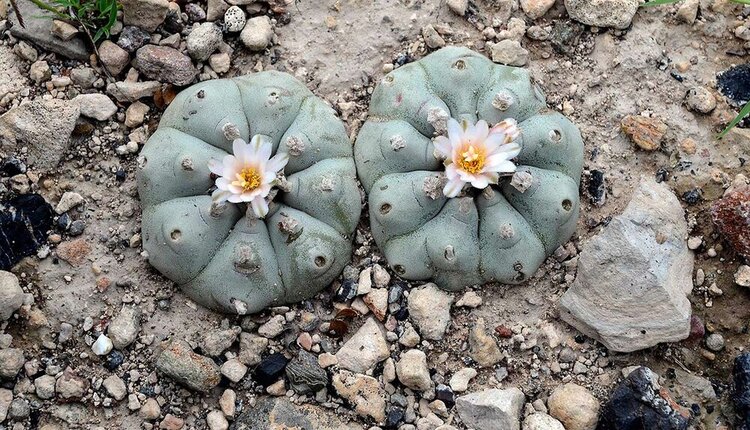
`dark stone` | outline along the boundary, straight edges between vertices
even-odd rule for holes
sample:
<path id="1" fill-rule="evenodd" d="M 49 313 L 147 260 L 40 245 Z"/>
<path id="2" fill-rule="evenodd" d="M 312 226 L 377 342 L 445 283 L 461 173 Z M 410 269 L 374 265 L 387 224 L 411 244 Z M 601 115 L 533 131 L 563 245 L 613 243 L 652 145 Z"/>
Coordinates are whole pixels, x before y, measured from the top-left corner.
<path id="1" fill-rule="evenodd" d="M 567 20 L 557 20 L 550 35 L 550 41 L 554 49 L 558 52 L 565 55 L 572 55 L 579 44 L 579 41 L 584 30 L 584 26 Z"/>
<path id="2" fill-rule="evenodd" d="M 741 106 L 750 101 L 750 62 L 732 67 L 718 74 L 717 81 L 719 90 L 728 98 L 731 103 L 737 107 Z"/>
<path id="3" fill-rule="evenodd" d="M 384 426 L 385 429 L 394 429 L 398 428 L 399 423 L 403 420 L 404 416 L 404 409 L 400 407 L 396 406 L 391 406 L 388 410 L 386 420 Z"/>
<path id="4" fill-rule="evenodd" d="M 107 355 L 105 360 L 103 364 L 106 369 L 110 371 L 113 371 L 119 367 L 124 361 L 124 354 L 117 350 L 113 350 Z"/>
<path id="5" fill-rule="evenodd" d="M 34 254 L 40 246 L 46 242 L 49 231 L 52 227 L 54 214 L 51 206 L 39 194 L 26 194 L 14 198 L 8 201 L 0 202 L 0 269 L 7 270 L 24 257 Z"/>
<path id="6" fill-rule="evenodd" d="M 703 339 L 705 335 L 705 327 L 703 323 L 699 317 L 695 315 L 692 315 L 690 321 L 690 334 L 688 340 L 694 341 L 698 341 Z"/>
<path id="7" fill-rule="evenodd" d="M 436 388 L 435 395 L 435 400 L 441 400 L 449 410 L 455 405 L 455 394 L 449 386 L 443 384 L 439 384 Z"/>
<path id="8" fill-rule="evenodd" d="M 86 225 L 85 221 L 81 220 L 76 220 L 71 223 L 69 231 L 70 236 L 78 236 L 82 234 L 84 232 Z"/>
<path id="9" fill-rule="evenodd" d="M 11 12 L 7 15 L 12 26 L 10 31 L 13 36 L 22 39 L 27 40 L 47 50 L 71 59 L 83 61 L 89 60 L 90 52 L 83 35 L 79 33 L 70 40 L 64 41 L 51 33 L 52 22 L 54 17 L 50 12 L 40 9 L 30 1 L 23 0 L 15 2 L 23 19 L 24 27 L 20 24 L 15 13 Z"/>
<path id="10" fill-rule="evenodd" d="M 669 396 L 666 390 L 658 386 L 658 376 L 652 371 L 645 367 L 639 367 L 615 388 L 610 398 L 603 408 L 598 423 L 597 430 L 687 430 L 689 412 L 675 411 L 674 406 L 678 405 Z"/>
<path id="11" fill-rule="evenodd" d="M 115 175 L 115 179 L 119 182 L 123 182 L 125 181 L 127 177 L 127 173 L 124 169 L 120 168 L 116 171 Z"/>
<path id="12" fill-rule="evenodd" d="M 282 353 L 275 353 L 264 358 L 256 367 L 254 373 L 254 380 L 264 386 L 268 386 L 274 383 L 282 376 L 289 361 Z"/>
<path id="13" fill-rule="evenodd" d="M 395 303 L 400 301 L 403 295 L 404 288 L 401 283 L 397 283 L 389 289 L 388 302 L 390 304 Z"/>
<path id="14" fill-rule="evenodd" d="M 590 197 L 590 202 L 596 206 L 602 206 L 606 199 L 606 188 L 604 174 L 602 171 L 596 170 L 592 170 L 590 173 L 587 189 Z"/>
<path id="15" fill-rule="evenodd" d="M 133 26 L 124 27 L 119 36 L 117 43 L 120 47 L 129 52 L 133 53 L 141 47 L 150 42 L 151 38 L 150 34 L 141 28 Z"/>
<path id="16" fill-rule="evenodd" d="M 283 397 L 279 398 L 263 396 L 259 398 L 256 404 L 252 407 L 245 408 L 239 416 L 235 419 L 229 429 L 234 430 L 289 429 L 322 430 L 347 430 L 362 429 L 361 425 L 347 424 L 333 412 L 314 405 L 296 405 Z"/>
<path id="17" fill-rule="evenodd" d="M 349 280 L 345 280 L 341 285 L 332 299 L 337 302 L 346 302 L 353 299 L 356 295 L 358 286 L 355 282 Z"/>
<path id="18" fill-rule="evenodd" d="M 184 8 L 185 12 L 188 16 L 189 20 L 196 22 L 204 21 L 206 18 L 206 13 L 198 4 L 192 3 L 188 3 Z"/>
<path id="19" fill-rule="evenodd" d="M 734 361 L 733 376 L 733 384 L 734 384 L 732 396 L 734 402 L 736 414 L 739 416 L 739 420 L 736 424 L 738 430 L 750 430 L 750 352 L 745 352 L 736 357 Z"/>
<path id="20" fill-rule="evenodd" d="M 292 359 L 288 364 L 285 370 L 291 386 L 298 394 L 304 394 L 311 391 L 316 392 L 325 387 L 328 383 L 328 374 L 319 364 L 316 356 L 304 350 L 300 350 L 297 356 Z"/>
<path id="21" fill-rule="evenodd" d="M 161 27 L 168 33 L 172 34 L 177 33 L 181 33 L 184 28 L 185 24 L 183 23 L 179 12 L 175 10 L 170 9 Z"/>
<path id="22" fill-rule="evenodd" d="M 66 231 L 71 227 L 72 221 L 70 217 L 67 213 L 63 213 L 65 214 L 60 215 L 57 220 L 57 225 L 61 230 Z"/>
<path id="23" fill-rule="evenodd" d="M 701 200 L 701 194 L 699 189 L 694 189 L 692 190 L 686 191 L 682 196 L 683 201 L 684 201 L 689 205 L 694 205 L 700 202 Z"/>
<path id="24" fill-rule="evenodd" d="M 407 307 L 402 306 L 395 312 L 394 317 L 399 321 L 403 321 L 407 320 L 409 316 L 409 312 Z"/>
<path id="25" fill-rule="evenodd" d="M 10 157 L 5 159 L 0 167 L 0 175 L 10 177 L 19 174 L 25 173 L 27 169 L 26 165 L 20 160 L 14 157 Z"/>

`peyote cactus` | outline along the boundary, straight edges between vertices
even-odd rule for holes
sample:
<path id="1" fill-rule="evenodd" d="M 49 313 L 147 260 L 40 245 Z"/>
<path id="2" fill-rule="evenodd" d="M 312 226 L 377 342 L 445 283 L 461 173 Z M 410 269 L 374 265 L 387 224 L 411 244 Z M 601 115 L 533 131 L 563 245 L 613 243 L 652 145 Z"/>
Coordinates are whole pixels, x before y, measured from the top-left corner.
<path id="1" fill-rule="evenodd" d="M 373 237 L 392 268 L 402 277 L 412 280 L 434 279 L 440 287 L 451 290 L 486 282 L 520 283 L 533 274 L 548 255 L 569 239 L 575 230 L 579 209 L 578 191 L 583 161 L 583 144 L 578 128 L 561 114 L 546 109 L 545 97 L 524 69 L 497 65 L 467 48 L 447 47 L 435 52 L 421 60 L 398 68 L 384 77 L 373 92 L 368 119 L 359 132 L 354 151 L 360 181 L 369 195 L 369 211 Z M 520 152 L 516 148 L 518 167 L 513 177 L 501 177 L 497 184 L 461 192 L 454 198 L 445 197 L 446 169 L 438 156 L 442 143 L 432 139 L 457 123 L 449 118 L 482 124 L 486 133 L 488 123 L 510 142 L 517 134 L 514 120 L 518 121 Z M 470 163 L 477 157 L 471 146 L 461 162 Z"/>
<path id="2" fill-rule="evenodd" d="M 142 238 L 150 263 L 163 274 L 181 286 L 186 294 L 204 306 L 224 312 L 253 313 L 270 306 L 299 301 L 313 296 L 338 276 L 351 257 L 351 237 L 359 218 L 361 206 L 351 145 L 342 123 L 328 105 L 287 73 L 262 72 L 232 79 L 213 80 L 197 84 L 181 92 L 166 110 L 158 127 L 145 146 L 139 161 L 138 186 L 143 207 Z M 240 139 L 253 142 L 269 142 L 266 155 L 277 154 L 273 159 L 288 158 L 283 173 L 273 183 L 279 185 L 263 219 L 249 211 L 250 203 L 225 203 L 210 196 L 216 179 L 209 169 L 209 162 L 223 159 L 226 166 L 228 154 L 246 147 Z M 243 181 L 234 183 L 248 190 L 255 185 Z"/>

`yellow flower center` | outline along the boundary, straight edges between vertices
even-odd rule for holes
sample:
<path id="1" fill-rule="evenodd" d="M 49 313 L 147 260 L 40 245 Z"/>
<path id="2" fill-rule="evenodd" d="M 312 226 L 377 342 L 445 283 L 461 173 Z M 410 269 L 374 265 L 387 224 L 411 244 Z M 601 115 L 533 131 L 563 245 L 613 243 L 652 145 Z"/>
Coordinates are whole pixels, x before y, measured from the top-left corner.
<path id="1" fill-rule="evenodd" d="M 237 181 L 232 182 L 232 185 L 237 186 L 242 188 L 244 192 L 248 192 L 253 190 L 259 187 L 261 183 L 261 178 L 260 174 L 256 169 L 252 167 L 243 168 L 240 173 L 236 174 Z"/>
<path id="2" fill-rule="evenodd" d="M 486 159 L 486 156 L 482 148 L 478 149 L 473 145 L 470 145 L 467 150 L 462 153 L 457 164 L 460 169 L 472 174 L 480 173 L 484 167 Z"/>

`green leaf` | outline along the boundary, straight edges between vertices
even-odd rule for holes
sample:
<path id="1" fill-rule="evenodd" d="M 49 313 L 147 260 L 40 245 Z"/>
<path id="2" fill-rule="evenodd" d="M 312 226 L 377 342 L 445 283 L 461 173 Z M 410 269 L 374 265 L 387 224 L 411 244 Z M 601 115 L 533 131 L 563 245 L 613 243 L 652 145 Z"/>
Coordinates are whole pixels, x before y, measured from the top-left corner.
<path id="1" fill-rule="evenodd" d="M 741 110 L 737 117 L 734 118 L 725 129 L 721 132 L 717 138 L 720 139 L 724 137 L 728 132 L 743 120 L 746 116 L 750 115 L 750 102 L 748 102 Z"/>
<path id="2" fill-rule="evenodd" d="M 673 4 L 678 2 L 682 0 L 653 0 L 646 3 L 643 3 L 639 6 L 644 7 L 658 6 L 660 5 Z"/>
<path id="3" fill-rule="evenodd" d="M 729 0 L 734 3 L 746 5 L 750 5 L 750 0 Z"/>

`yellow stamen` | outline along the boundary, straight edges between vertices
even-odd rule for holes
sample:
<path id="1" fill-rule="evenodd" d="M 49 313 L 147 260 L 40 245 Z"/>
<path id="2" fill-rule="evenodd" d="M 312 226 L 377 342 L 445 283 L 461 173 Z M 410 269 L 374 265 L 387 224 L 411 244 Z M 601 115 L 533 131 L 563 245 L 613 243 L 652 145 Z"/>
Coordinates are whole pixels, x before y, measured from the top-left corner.
<path id="1" fill-rule="evenodd" d="M 469 173 L 474 174 L 480 173 L 485 165 L 486 157 L 483 148 L 477 149 L 474 145 L 470 145 L 465 152 L 461 153 L 461 157 L 457 163 L 459 168 Z"/>
<path id="2" fill-rule="evenodd" d="M 240 173 L 236 174 L 237 181 L 232 182 L 232 185 L 237 186 L 242 188 L 244 192 L 248 192 L 253 190 L 259 187 L 261 183 L 261 177 L 259 173 L 256 169 L 252 167 L 243 168 Z"/>

